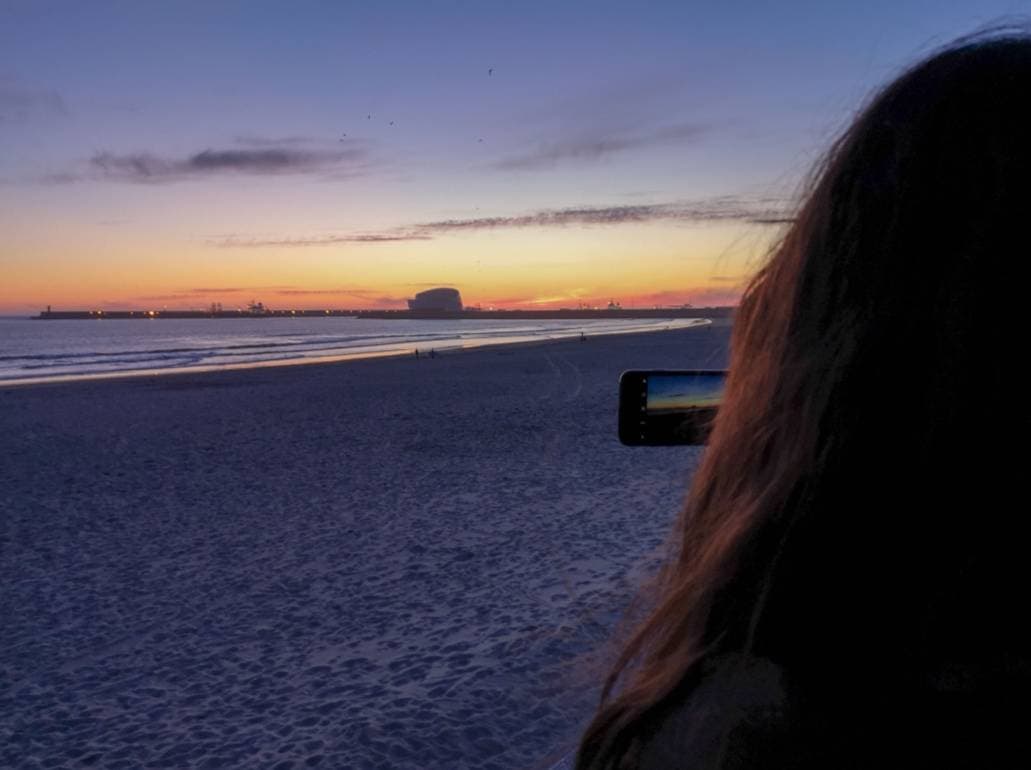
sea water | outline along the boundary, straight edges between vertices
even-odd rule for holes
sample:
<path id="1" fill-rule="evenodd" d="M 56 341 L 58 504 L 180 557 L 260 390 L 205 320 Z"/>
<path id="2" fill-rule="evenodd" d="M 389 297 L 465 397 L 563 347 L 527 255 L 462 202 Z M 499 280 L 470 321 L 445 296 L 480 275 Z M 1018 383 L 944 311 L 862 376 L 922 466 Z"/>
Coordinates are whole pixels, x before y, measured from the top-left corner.
<path id="1" fill-rule="evenodd" d="M 0 318 L 0 385 L 117 376 L 128 374 L 159 374 L 188 370 L 199 371 L 398 355 L 430 354 L 463 348 L 540 340 L 649 331 L 708 323 L 703 319 L 450 320 L 388 320 L 345 317 L 294 318 L 33 320 L 22 318 Z"/>

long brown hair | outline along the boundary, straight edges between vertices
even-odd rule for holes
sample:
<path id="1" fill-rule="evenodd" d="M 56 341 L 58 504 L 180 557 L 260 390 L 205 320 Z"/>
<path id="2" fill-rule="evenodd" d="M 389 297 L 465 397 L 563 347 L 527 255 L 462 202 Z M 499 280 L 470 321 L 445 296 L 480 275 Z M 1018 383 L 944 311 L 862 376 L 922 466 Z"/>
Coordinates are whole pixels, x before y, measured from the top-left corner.
<path id="1" fill-rule="evenodd" d="M 745 290 L 735 318 L 726 391 L 710 440 L 673 535 L 674 555 L 659 574 L 649 613 L 626 642 L 605 682 L 599 709 L 580 742 L 578 770 L 631 767 L 653 717 L 693 680 L 706 656 L 730 650 L 767 654 L 818 681 L 847 657 L 855 681 L 891 660 L 891 671 L 916 683 L 942 651 L 930 624 L 957 611 L 946 595 L 969 574 L 971 554 L 1000 549 L 1010 521 L 994 514 L 971 523 L 971 506 L 1001 500 L 1007 457 L 1028 456 L 1010 419 L 1022 395 L 1009 364 L 1022 294 L 1030 290 L 1026 231 L 1031 205 L 1031 39 L 1022 29 L 1006 28 L 963 39 L 912 67 L 871 99 L 817 167 L 794 221 Z M 976 457 L 962 450 L 980 446 Z"/>

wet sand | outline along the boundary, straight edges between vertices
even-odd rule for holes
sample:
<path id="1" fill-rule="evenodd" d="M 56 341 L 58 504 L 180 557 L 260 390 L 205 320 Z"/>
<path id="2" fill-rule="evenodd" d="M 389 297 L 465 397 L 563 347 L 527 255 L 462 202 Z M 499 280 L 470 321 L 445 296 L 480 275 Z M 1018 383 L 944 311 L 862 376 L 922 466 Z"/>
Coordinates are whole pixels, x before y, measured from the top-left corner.
<path id="1" fill-rule="evenodd" d="M 729 326 L 719 321 L 707 328 L 464 351 L 444 355 L 0 389 L 0 767 L 532 768 L 576 738 L 595 703 L 596 688 L 577 661 L 604 638 L 675 516 L 700 451 L 694 448 L 627 448 L 616 441 L 616 383 L 620 371 L 631 368 L 725 367 Z"/>

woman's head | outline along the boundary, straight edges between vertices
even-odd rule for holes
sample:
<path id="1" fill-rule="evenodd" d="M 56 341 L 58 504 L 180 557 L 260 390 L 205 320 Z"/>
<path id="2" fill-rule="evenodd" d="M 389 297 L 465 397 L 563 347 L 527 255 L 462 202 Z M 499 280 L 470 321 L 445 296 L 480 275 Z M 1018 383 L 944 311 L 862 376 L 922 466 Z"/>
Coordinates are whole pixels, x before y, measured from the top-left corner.
<path id="1" fill-rule="evenodd" d="M 730 374 L 721 410 L 675 534 L 676 554 L 659 577 L 650 615 L 630 638 L 606 685 L 606 696 L 581 745 L 579 767 L 611 767 L 635 747 L 638 727 L 691 675 L 703 654 L 722 649 L 754 650 L 820 678 L 851 671 L 856 681 L 886 667 L 919 685 L 921 667 L 944 653 L 935 633 L 955 610 L 951 597 L 976 555 L 991 548 L 1000 561 L 1015 523 L 1003 503 L 1028 422 L 1017 375 L 1023 336 L 1020 293 L 1030 286 L 1025 218 L 1031 217 L 1031 35 L 1007 29 L 964 39 L 914 66 L 878 93 L 824 157 L 790 227 L 743 294 L 731 340 Z"/>

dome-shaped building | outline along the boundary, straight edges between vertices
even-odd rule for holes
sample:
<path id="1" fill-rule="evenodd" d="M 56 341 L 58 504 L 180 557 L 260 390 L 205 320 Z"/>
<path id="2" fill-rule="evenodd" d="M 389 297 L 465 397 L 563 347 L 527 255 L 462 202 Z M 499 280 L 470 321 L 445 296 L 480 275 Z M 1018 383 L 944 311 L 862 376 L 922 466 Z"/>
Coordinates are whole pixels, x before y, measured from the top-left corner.
<path id="1" fill-rule="evenodd" d="M 420 292 L 412 299 L 407 300 L 410 311 L 462 311 L 462 303 L 459 291 L 453 288 L 441 287 Z"/>

